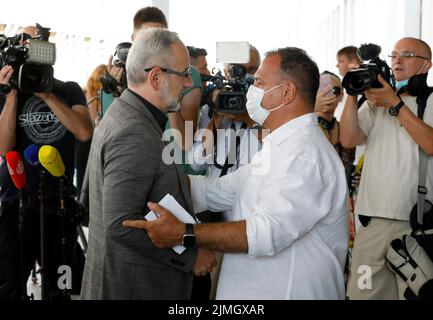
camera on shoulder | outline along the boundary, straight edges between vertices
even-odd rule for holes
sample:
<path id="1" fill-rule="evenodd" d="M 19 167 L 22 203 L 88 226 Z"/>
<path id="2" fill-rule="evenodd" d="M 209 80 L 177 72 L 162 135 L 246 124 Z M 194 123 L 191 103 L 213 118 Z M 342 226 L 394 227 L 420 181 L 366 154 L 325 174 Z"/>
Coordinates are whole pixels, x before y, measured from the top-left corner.
<path id="1" fill-rule="evenodd" d="M 217 62 L 222 63 L 229 64 L 229 77 L 227 80 L 219 70 L 215 75 L 206 76 L 202 76 L 202 81 L 207 81 L 207 85 L 204 90 L 206 95 L 211 96 L 216 88 L 220 90 L 215 101 L 215 108 L 217 112 L 231 113 L 236 114 L 241 114 L 246 112 L 246 94 L 250 86 L 254 81 L 253 76 L 246 73 L 245 67 L 241 64 L 249 63 L 250 47 L 249 42 L 217 42 Z"/>
<path id="2" fill-rule="evenodd" d="M 37 31 L 37 36 L 32 36 L 25 33 L 16 35 L 12 37 L 7 37 L 0 34 L 0 69 L 7 65 L 12 66 L 14 72 L 10 82 L 11 87 L 20 91 L 29 93 L 36 92 L 52 92 L 54 81 L 54 72 L 53 68 L 56 58 L 56 49 L 55 44 L 48 41 L 50 28 L 45 28 L 36 23 Z"/>

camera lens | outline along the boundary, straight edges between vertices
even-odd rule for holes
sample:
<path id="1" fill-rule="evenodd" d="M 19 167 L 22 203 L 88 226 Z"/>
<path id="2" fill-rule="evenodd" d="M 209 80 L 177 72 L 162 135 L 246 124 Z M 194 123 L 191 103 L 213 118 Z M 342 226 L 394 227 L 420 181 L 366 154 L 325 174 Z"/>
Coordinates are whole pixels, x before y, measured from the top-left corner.
<path id="1" fill-rule="evenodd" d="M 240 104 L 239 98 L 237 97 L 232 97 L 228 99 L 228 105 L 229 109 L 238 109 Z"/>

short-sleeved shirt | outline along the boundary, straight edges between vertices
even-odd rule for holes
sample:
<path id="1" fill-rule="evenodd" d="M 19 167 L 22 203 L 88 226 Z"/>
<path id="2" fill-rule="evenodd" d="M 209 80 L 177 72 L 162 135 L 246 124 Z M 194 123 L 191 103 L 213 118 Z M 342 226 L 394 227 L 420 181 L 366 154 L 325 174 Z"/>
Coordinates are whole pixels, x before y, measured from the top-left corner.
<path id="1" fill-rule="evenodd" d="M 419 152 L 417 144 L 401 124 L 397 117 L 390 116 L 387 108 L 377 107 L 370 107 L 366 101 L 358 111 L 359 125 L 362 130 L 367 136 L 365 143 L 365 157 L 356 206 L 356 212 L 363 215 L 408 221 L 411 210 L 417 201 L 417 195 L 419 160 Z M 433 157 L 429 157 L 427 175 L 426 186 L 429 191 L 426 198 L 432 202 L 433 178 Z M 433 126 L 433 95 L 429 96 L 424 116 L 424 120 L 429 126 Z M 416 97 L 408 96 L 402 96 L 403 101 L 413 114 L 417 116 L 417 108 Z"/>
<path id="2" fill-rule="evenodd" d="M 30 93 L 22 93 L 18 93 L 16 131 L 16 144 L 14 150 L 19 152 L 25 163 L 26 176 L 27 184 L 25 189 L 29 196 L 35 198 L 38 196 L 40 166 L 32 166 L 24 160 L 24 151 L 29 145 L 34 144 L 38 146 L 46 145 L 50 145 L 56 148 L 60 154 L 65 166 L 65 176 L 72 182 L 74 166 L 75 138 L 71 132 L 62 124 L 53 112 L 43 100 Z M 80 105 L 87 106 L 85 96 L 80 86 L 74 82 L 63 82 L 55 79 L 53 93 L 58 99 L 62 101 L 69 107 L 76 105 Z M 18 191 L 13 184 L 8 171 L 7 166 L 4 160 L 0 166 L 0 201 L 11 202 L 18 196 Z M 53 177 L 48 173 L 46 173 L 45 195 L 51 198 L 57 198 L 59 193 L 58 183 L 59 179 Z M 0 105 L 0 113 L 3 109 L 4 105 Z"/>

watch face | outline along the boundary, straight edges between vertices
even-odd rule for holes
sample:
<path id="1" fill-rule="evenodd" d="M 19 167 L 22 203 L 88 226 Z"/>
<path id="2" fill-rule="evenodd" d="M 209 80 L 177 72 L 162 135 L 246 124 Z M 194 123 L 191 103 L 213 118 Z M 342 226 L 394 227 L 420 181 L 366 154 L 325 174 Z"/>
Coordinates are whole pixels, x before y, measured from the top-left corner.
<path id="1" fill-rule="evenodd" d="M 394 116 L 398 113 L 398 112 L 399 111 L 394 108 L 390 108 L 389 111 L 390 114 Z"/>
<path id="2" fill-rule="evenodd" d="M 191 234 L 185 234 L 183 237 L 183 243 L 182 243 L 186 248 L 190 248 L 194 247 L 195 243 L 195 235 Z"/>

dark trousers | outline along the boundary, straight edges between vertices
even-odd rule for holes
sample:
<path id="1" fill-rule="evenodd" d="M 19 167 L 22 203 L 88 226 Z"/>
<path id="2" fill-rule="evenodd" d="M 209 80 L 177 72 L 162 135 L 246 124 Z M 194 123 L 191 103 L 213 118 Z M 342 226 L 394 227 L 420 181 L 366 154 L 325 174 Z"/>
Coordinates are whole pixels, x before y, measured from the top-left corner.
<path id="1" fill-rule="evenodd" d="M 19 214 L 17 201 L 12 203 L 1 203 L 0 210 L 0 300 L 13 300 L 20 299 L 21 294 L 20 289 L 20 277 L 21 263 L 23 263 L 24 273 L 27 279 L 37 259 L 40 263 L 40 215 L 38 203 L 27 204 L 25 209 L 24 222 L 24 262 L 20 258 L 20 236 L 18 230 Z M 65 265 L 73 267 L 73 254 L 76 243 L 77 236 L 76 231 L 76 225 L 70 217 L 72 210 L 67 206 L 66 213 L 64 216 L 64 228 L 62 218 L 59 214 L 58 207 L 58 200 L 53 201 L 48 201 L 44 207 L 45 221 L 45 277 L 47 290 L 46 295 L 47 299 L 61 299 L 66 297 L 58 287 L 58 280 L 64 273 L 58 273 L 59 266 Z M 62 245 L 62 238 L 66 239 Z"/>

